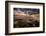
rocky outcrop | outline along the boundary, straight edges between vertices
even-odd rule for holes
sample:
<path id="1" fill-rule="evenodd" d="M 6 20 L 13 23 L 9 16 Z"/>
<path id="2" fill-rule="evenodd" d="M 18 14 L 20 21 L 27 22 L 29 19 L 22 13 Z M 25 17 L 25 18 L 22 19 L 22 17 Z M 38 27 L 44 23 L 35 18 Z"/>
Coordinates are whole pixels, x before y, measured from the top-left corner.
<path id="1" fill-rule="evenodd" d="M 14 21 L 15 19 L 14 24 L 14 26 L 17 27 L 38 27 L 39 25 L 39 23 L 40 19 L 38 18 L 40 18 L 39 13 L 25 14 L 24 12 L 18 12 L 20 13 L 16 12 L 14 16 Z"/>

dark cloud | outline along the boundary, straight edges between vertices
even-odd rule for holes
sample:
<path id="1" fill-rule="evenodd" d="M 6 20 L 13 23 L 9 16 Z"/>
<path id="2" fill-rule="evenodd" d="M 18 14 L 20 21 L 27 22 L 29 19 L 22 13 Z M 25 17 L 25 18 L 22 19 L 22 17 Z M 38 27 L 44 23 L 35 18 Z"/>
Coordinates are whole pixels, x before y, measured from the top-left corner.
<path id="1" fill-rule="evenodd" d="M 28 12 L 26 11 L 30 12 L 33 11 L 31 12 L 35 12 L 39 13 L 39 9 L 34 8 L 36 9 L 28 8 L 15 8 L 13 9 L 17 11 Z"/>

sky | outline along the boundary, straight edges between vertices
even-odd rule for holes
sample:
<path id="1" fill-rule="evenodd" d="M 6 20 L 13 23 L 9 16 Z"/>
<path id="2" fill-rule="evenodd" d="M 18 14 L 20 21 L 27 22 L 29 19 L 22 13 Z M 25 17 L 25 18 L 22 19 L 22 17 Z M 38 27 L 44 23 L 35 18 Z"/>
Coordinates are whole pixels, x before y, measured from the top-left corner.
<path id="1" fill-rule="evenodd" d="M 28 12 L 26 11 L 30 12 L 30 11 L 39 13 L 39 9 L 34 8 L 36 9 L 30 8 L 14 8 L 15 11 L 17 11 Z"/>

